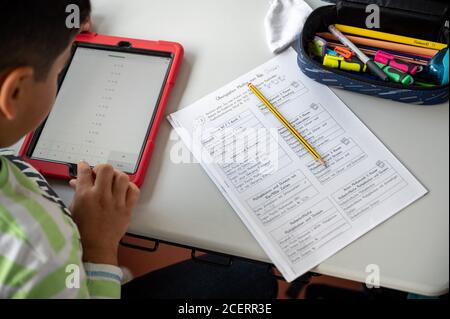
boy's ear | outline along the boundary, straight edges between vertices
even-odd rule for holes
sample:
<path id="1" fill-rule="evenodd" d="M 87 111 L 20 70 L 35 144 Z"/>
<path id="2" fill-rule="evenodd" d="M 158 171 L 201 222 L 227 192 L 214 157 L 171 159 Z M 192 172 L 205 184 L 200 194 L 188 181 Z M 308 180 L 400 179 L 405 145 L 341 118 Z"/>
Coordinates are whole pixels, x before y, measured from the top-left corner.
<path id="1" fill-rule="evenodd" d="M 11 120 L 15 118 L 18 112 L 27 99 L 28 90 L 25 88 L 32 83 L 29 81 L 34 81 L 34 71 L 32 67 L 19 67 L 7 73 L 0 81 L 0 115 L 3 115 L 6 119 Z"/>

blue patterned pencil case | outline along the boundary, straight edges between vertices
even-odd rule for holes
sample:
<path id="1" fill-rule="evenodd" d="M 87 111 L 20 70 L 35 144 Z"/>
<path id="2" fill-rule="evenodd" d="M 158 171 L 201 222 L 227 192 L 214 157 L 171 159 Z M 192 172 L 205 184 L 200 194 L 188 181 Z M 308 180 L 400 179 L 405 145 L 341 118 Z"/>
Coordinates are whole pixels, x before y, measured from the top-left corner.
<path id="1" fill-rule="evenodd" d="M 381 31 L 400 34 L 432 41 L 448 43 L 448 27 L 444 26 L 448 10 L 448 5 L 446 1 L 436 0 L 429 1 L 415 0 L 387 2 L 389 6 L 396 6 L 387 8 L 386 1 L 380 0 L 376 1 L 364 0 L 350 0 L 345 1 L 337 1 L 336 5 L 325 6 L 314 10 L 305 23 L 302 34 L 299 38 L 297 45 L 298 57 L 298 64 L 302 72 L 316 81 L 331 87 L 348 90 L 364 94 L 406 103 L 428 105 L 443 103 L 449 100 L 449 84 L 430 87 L 424 87 L 416 85 L 406 86 L 398 83 L 384 82 L 363 73 L 351 72 L 326 67 L 309 55 L 308 50 L 308 44 L 317 33 L 326 31 L 328 25 L 337 23 L 355 26 L 364 27 L 366 14 L 365 9 L 368 3 L 378 3 L 381 8 Z M 410 26 L 406 30 L 402 27 L 406 25 Z"/>

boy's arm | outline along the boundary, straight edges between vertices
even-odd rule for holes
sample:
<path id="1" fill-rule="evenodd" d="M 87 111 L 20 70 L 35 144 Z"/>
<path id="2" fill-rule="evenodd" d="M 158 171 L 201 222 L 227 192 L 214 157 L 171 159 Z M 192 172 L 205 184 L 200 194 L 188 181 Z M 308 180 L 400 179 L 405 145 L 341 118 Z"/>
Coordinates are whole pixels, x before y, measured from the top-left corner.
<path id="1" fill-rule="evenodd" d="M 23 275 L 27 277 L 21 282 L 21 288 L 11 293 L 10 297 L 17 299 L 47 299 L 51 298 L 64 299 L 119 299 L 121 296 L 121 284 L 122 272 L 120 268 L 115 266 L 98 264 L 84 263 L 74 263 L 72 261 L 60 263 L 57 259 L 53 259 L 47 263 L 38 266 L 37 271 L 21 269 Z M 14 265 L 15 269 L 10 269 L 10 273 L 18 279 L 17 266 L 19 265 Z M 8 270 L 2 269 L 3 273 Z"/>
<path id="2" fill-rule="evenodd" d="M 23 287 L 31 287 L 30 290 L 23 290 L 13 297 L 21 298 L 120 298 L 122 272 L 118 266 L 117 256 L 119 242 L 125 233 L 131 217 L 131 212 L 139 196 L 139 190 L 135 185 L 129 182 L 127 175 L 114 170 L 110 165 L 100 165 L 91 170 L 88 164 L 80 163 L 78 167 L 78 180 L 70 182 L 76 189 L 75 197 L 71 209 L 72 214 L 81 236 L 82 252 L 77 235 L 73 239 L 71 256 L 65 259 L 56 257 L 36 268 L 38 272 Z"/>
<path id="3" fill-rule="evenodd" d="M 121 269 L 117 265 L 117 254 L 118 240 L 109 237 L 108 244 L 104 243 L 97 247 L 112 247 L 107 249 L 94 249 L 88 247 L 83 253 L 79 234 L 72 222 L 66 215 L 60 213 L 60 209 L 47 199 L 31 189 L 24 196 L 24 193 L 32 183 L 25 184 L 26 178 L 19 169 L 26 171 L 25 167 L 20 167 L 18 162 L 11 163 L 0 157 L 1 172 L 7 177 L 0 188 L 0 298 L 120 298 L 121 279 L 122 275 Z M 86 221 L 91 216 L 91 223 L 98 223 L 102 220 L 94 217 L 103 209 L 95 212 L 86 211 Z M 106 233 L 107 228 L 97 233 L 97 237 Z M 113 218 L 114 213 L 110 211 L 109 218 Z M 78 215 L 78 219 L 85 219 Z M 97 243 L 103 242 L 100 238 Z"/>
<path id="4" fill-rule="evenodd" d="M 81 241 L 83 248 L 83 261 L 85 262 L 88 288 L 92 295 L 109 293 L 113 296 L 120 295 L 120 284 L 122 273 L 118 266 L 118 248 L 120 240 L 124 235 L 128 227 L 131 217 L 131 213 L 139 197 L 139 190 L 136 185 L 130 183 L 127 175 L 123 173 L 113 169 L 111 165 L 100 165 L 91 170 L 87 163 L 81 162 L 78 166 L 78 179 L 70 182 L 76 191 L 71 210 L 81 236 Z"/>

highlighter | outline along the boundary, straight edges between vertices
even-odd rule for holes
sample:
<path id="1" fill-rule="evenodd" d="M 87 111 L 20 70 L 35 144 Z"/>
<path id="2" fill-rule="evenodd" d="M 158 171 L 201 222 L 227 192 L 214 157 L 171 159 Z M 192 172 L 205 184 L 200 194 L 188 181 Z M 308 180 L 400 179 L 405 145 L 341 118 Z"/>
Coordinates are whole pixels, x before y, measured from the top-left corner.
<path id="1" fill-rule="evenodd" d="M 336 46 L 334 49 L 335 52 L 342 56 L 346 59 L 349 59 L 354 55 L 353 52 L 348 49 L 344 47 L 342 47 Z"/>
<path id="2" fill-rule="evenodd" d="M 315 36 L 308 46 L 308 50 L 310 55 L 322 58 L 326 53 L 327 49 L 327 41 L 317 36 Z"/>
<path id="3" fill-rule="evenodd" d="M 413 77 L 407 73 L 401 71 L 397 69 L 387 65 L 377 62 L 375 62 L 378 66 L 381 69 L 386 73 L 391 81 L 405 85 L 411 85 L 415 82 L 414 81 Z"/>
<path id="4" fill-rule="evenodd" d="M 414 64 L 398 60 L 391 54 L 381 50 L 377 50 L 376 54 L 374 59 L 375 61 L 394 68 L 406 73 L 413 75 L 421 71 L 422 67 L 419 66 Z"/>
<path id="5" fill-rule="evenodd" d="M 327 67 L 339 69 L 348 71 L 359 72 L 364 72 L 367 70 L 367 66 L 361 62 L 361 61 L 356 58 L 353 58 L 349 60 L 345 60 L 343 57 L 326 54 L 323 61 L 323 65 Z"/>

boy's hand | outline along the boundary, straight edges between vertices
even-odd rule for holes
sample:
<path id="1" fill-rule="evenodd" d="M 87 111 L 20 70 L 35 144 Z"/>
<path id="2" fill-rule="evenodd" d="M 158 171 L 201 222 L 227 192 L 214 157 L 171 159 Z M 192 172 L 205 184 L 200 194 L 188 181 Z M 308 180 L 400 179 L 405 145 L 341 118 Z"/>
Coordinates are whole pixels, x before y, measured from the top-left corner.
<path id="1" fill-rule="evenodd" d="M 81 240 L 83 248 L 83 260 L 88 262 L 117 265 L 117 255 L 119 242 L 124 235 L 130 222 L 132 210 L 138 200 L 140 192 L 137 186 L 130 182 L 127 175 L 114 169 L 111 165 L 99 165 L 91 170 L 90 166 L 85 162 L 81 162 L 78 166 L 78 178 L 69 182 L 76 190 L 74 199 L 71 208 L 74 220 L 78 227 L 81 235 Z"/>

